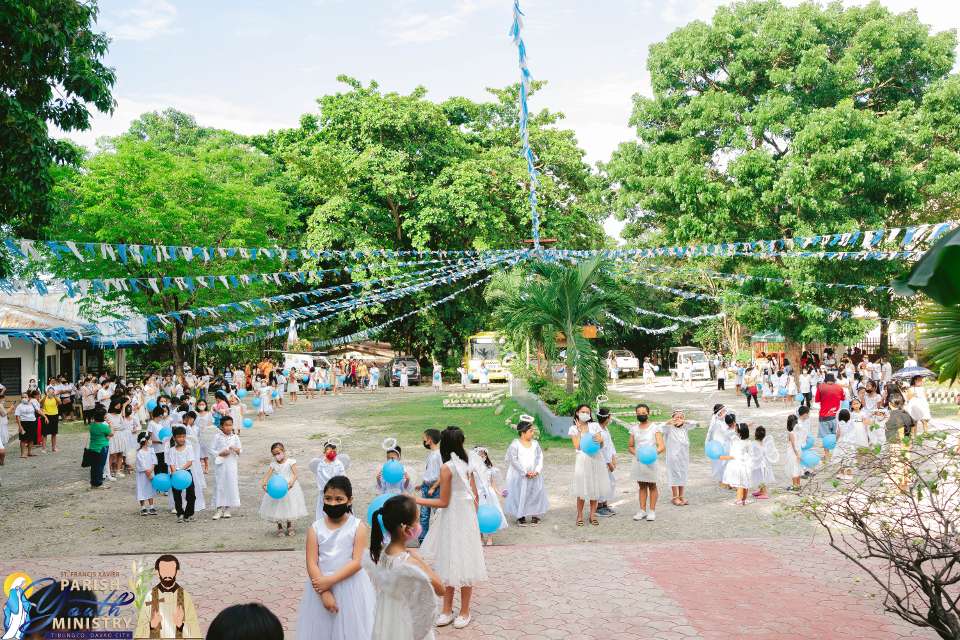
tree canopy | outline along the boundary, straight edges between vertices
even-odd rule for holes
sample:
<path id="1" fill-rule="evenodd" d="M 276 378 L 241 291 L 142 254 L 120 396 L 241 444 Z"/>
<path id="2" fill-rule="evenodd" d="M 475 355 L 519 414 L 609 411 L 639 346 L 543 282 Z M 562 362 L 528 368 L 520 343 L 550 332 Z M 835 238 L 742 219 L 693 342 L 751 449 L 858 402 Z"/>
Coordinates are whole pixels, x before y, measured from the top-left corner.
<path id="1" fill-rule="evenodd" d="M 624 235 L 646 242 L 680 244 L 783 237 L 942 221 L 956 215 L 958 188 L 957 101 L 960 79 L 949 74 L 954 62 L 955 32 L 931 34 L 914 13 L 894 14 L 878 3 L 844 9 L 838 2 L 824 7 L 809 2 L 789 8 L 775 1 L 737 3 L 717 10 L 711 23 L 693 22 L 651 47 L 648 65 L 654 97 L 635 96 L 631 123 L 639 140 L 621 145 L 605 169 L 617 189 L 611 200 L 629 224 Z M 767 309 L 740 302 L 725 306 L 752 329 L 775 329 L 797 340 L 844 340 L 862 330 L 857 324 L 830 321 L 825 315 L 808 309 Z M 830 263 L 783 259 L 772 268 L 779 276 L 808 281 L 883 283 L 901 272 L 901 265 L 871 261 Z M 748 281 L 739 289 L 755 296 L 799 300 L 847 310 L 858 303 L 885 316 L 895 315 L 899 306 L 887 297 L 812 286 L 798 288 Z M 713 268 L 768 275 L 771 266 L 742 258 L 701 263 Z"/>
<path id="2" fill-rule="evenodd" d="M 103 112 L 111 112 L 114 104 L 111 92 L 115 79 L 114 71 L 103 64 L 109 39 L 92 28 L 98 13 L 96 2 L 72 0 L 24 0 L 0 4 L 0 219 L 10 227 L 6 230 L 34 238 L 53 215 L 51 192 L 53 182 L 52 167 L 58 164 L 76 165 L 82 158 L 80 149 L 68 141 L 52 138 L 47 127 L 55 127 L 65 132 L 83 130 L 90 128 L 90 105 Z"/>

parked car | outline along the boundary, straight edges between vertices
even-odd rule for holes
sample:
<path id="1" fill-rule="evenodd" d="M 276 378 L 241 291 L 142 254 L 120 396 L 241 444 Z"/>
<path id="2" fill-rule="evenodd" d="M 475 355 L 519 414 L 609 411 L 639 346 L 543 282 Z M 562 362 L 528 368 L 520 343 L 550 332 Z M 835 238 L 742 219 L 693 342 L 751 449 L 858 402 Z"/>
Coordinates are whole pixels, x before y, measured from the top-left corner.
<path id="1" fill-rule="evenodd" d="M 608 372 L 615 365 L 619 372 L 620 376 L 625 377 L 629 374 L 638 374 L 640 371 L 640 361 L 630 350 L 611 350 L 607 352 L 607 364 Z"/>
<path id="2" fill-rule="evenodd" d="M 669 371 L 673 380 L 677 380 L 681 379 L 681 368 L 684 366 L 689 367 L 692 380 L 708 380 L 712 379 L 710 369 L 710 365 L 705 353 L 700 349 L 689 346 L 671 347 L 669 351 Z"/>
<path id="3" fill-rule="evenodd" d="M 402 370 L 406 369 L 409 385 L 419 384 L 421 380 L 421 374 L 419 362 L 414 357 L 396 357 L 390 363 L 390 386 L 399 386 L 400 382 L 400 374 Z"/>

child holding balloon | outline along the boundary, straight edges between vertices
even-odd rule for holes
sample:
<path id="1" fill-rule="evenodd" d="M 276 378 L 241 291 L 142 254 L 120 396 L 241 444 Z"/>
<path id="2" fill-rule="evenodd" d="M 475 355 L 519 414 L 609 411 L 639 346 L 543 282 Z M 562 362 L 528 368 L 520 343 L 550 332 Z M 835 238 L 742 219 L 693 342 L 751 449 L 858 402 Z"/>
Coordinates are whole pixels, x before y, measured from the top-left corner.
<path id="1" fill-rule="evenodd" d="M 192 446 L 187 442 L 187 432 L 185 427 L 179 425 L 173 428 L 173 446 L 166 453 L 169 470 L 171 477 L 178 471 L 190 471 L 194 461 L 194 454 Z M 177 522 L 192 522 L 196 503 L 195 485 L 192 480 L 185 490 L 172 488 L 173 499 L 177 516 Z"/>
<path id="2" fill-rule="evenodd" d="M 206 486 L 206 482 L 204 474 L 202 461 L 203 451 L 199 436 L 199 432 L 195 425 L 196 415 L 193 411 L 188 411 L 183 414 L 182 419 L 183 425 L 186 430 L 187 440 L 192 448 L 194 456 L 193 460 L 193 464 L 190 469 L 193 480 L 193 485 L 195 489 L 196 500 L 194 509 L 194 513 L 204 511 L 206 507 L 205 503 L 205 499 L 203 491 Z"/>
<path id="3" fill-rule="evenodd" d="M 293 521 L 308 515 L 303 492 L 298 481 L 298 472 L 295 459 L 287 458 L 284 445 L 280 442 L 276 442 L 271 445 L 270 451 L 273 458 L 261 483 L 264 493 L 259 512 L 262 519 L 277 523 L 277 537 L 295 535 Z M 284 523 L 286 523 L 286 532 L 284 533 Z"/>
<path id="4" fill-rule="evenodd" d="M 399 445 L 395 444 L 386 451 L 386 456 L 387 462 L 377 475 L 377 492 L 382 495 L 388 493 L 394 494 L 401 493 L 409 493 L 411 490 L 411 481 L 409 475 L 404 466 L 400 463 L 401 449 Z M 391 462 L 397 463 L 391 466 Z M 387 473 L 385 477 L 385 468 Z"/>
<path id="5" fill-rule="evenodd" d="M 163 406 L 157 404 L 152 411 L 152 417 L 147 426 L 147 430 L 151 438 L 151 444 L 157 460 L 155 473 L 167 473 L 167 468 L 165 461 L 165 448 L 164 437 L 161 436 L 161 432 L 166 428 L 162 421 L 165 414 L 165 410 Z"/>
<path id="6" fill-rule="evenodd" d="M 594 526 L 600 526 L 596 513 L 599 501 L 606 497 L 610 491 L 609 473 L 602 454 L 603 436 L 601 427 L 593 420 L 592 411 L 588 404 L 580 404 L 574 414 L 574 421 L 567 433 L 572 439 L 576 454 L 573 480 L 571 492 L 576 499 L 577 509 L 576 527 L 584 526 L 583 512 L 585 504 L 589 502 L 589 523 Z"/>
<path id="7" fill-rule="evenodd" d="M 215 470 L 215 490 L 214 499 L 216 511 L 212 519 L 231 518 L 230 508 L 240 507 L 240 500 L 238 480 L 238 463 L 242 448 L 239 438 L 233 431 L 233 422 L 232 417 L 226 416 L 221 419 L 220 431 L 214 435 L 210 453 L 214 456 Z"/>
<path id="8" fill-rule="evenodd" d="M 486 505 L 495 509 L 500 515 L 500 523 L 495 531 L 503 530 L 508 527 L 507 520 L 503 513 L 499 499 L 499 491 L 496 480 L 499 476 L 499 472 L 490 459 L 488 451 L 485 447 L 477 446 L 473 451 L 478 457 L 482 463 L 475 472 L 475 478 L 480 506 Z M 480 536 L 487 546 L 493 545 L 492 533 Z"/>
<path id="9" fill-rule="evenodd" d="M 329 481 L 323 491 L 324 517 L 315 521 L 308 531 L 306 546 L 306 569 L 308 577 L 299 609 L 297 627 L 297 640 L 347 640 L 371 638 L 376 602 L 376 592 L 360 562 L 367 553 L 368 527 L 352 513 L 352 485 L 347 477 L 337 476 Z"/>
<path id="10" fill-rule="evenodd" d="M 630 437 L 628 443 L 628 451 L 633 458 L 631 476 L 638 484 L 638 496 L 640 509 L 633 517 L 634 521 L 656 521 L 655 510 L 659 493 L 658 489 L 659 469 L 657 456 L 665 450 L 663 435 L 658 427 L 649 422 L 649 406 L 643 403 L 636 405 L 635 414 L 638 423 L 630 428 Z M 640 455 L 648 455 L 653 452 L 652 460 L 640 461 Z M 646 509 L 649 498 L 649 510 Z"/>
<path id="11" fill-rule="evenodd" d="M 138 447 L 135 466 L 136 474 L 136 484 L 137 498 L 141 508 L 140 512 L 141 516 L 152 515 L 158 515 L 154 504 L 155 492 L 152 483 L 157 463 L 157 457 L 152 447 L 150 434 L 142 431 L 137 437 Z"/>
<path id="12" fill-rule="evenodd" d="M 274 413 L 272 402 L 274 391 L 273 386 L 266 380 L 262 380 L 258 392 L 258 417 L 262 420 Z"/>
<path id="13" fill-rule="evenodd" d="M 801 449 L 806 438 L 806 436 L 799 427 L 799 417 L 795 414 L 790 414 L 787 418 L 786 426 L 788 439 L 787 451 L 785 465 L 787 474 L 791 479 L 791 486 L 786 490 L 791 491 L 799 491 L 802 469 L 800 461 Z"/>
<path id="14" fill-rule="evenodd" d="M 750 436 L 750 429 L 746 423 L 740 423 L 737 428 L 737 437 L 731 444 L 729 454 L 720 458 L 728 461 L 724 473 L 724 483 L 738 491 L 734 505 L 745 506 L 748 502 L 747 495 L 752 483 L 752 462 Z"/>

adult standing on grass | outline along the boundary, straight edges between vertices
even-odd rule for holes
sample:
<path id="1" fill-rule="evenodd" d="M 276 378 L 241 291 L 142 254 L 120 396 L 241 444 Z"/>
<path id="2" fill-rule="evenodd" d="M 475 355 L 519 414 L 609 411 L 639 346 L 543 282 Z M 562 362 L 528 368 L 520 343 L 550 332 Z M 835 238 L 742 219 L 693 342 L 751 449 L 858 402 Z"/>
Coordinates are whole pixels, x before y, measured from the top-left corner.
<path id="1" fill-rule="evenodd" d="M 818 434 L 821 440 L 827 435 L 835 435 L 837 431 L 837 415 L 845 398 L 843 388 L 835 382 L 834 373 L 827 373 L 822 384 L 818 385 L 815 396 L 815 400 L 819 405 L 819 423 Z M 824 447 L 824 459 L 829 460 L 829 450 Z"/>
<path id="2" fill-rule="evenodd" d="M 107 463 L 109 448 L 109 440 L 113 435 L 113 431 L 105 421 L 107 411 L 101 407 L 97 407 L 94 412 L 93 421 L 88 428 L 89 432 L 89 442 L 87 448 L 96 454 L 90 466 L 90 479 L 91 489 L 100 488 L 103 484 L 103 471 Z"/>

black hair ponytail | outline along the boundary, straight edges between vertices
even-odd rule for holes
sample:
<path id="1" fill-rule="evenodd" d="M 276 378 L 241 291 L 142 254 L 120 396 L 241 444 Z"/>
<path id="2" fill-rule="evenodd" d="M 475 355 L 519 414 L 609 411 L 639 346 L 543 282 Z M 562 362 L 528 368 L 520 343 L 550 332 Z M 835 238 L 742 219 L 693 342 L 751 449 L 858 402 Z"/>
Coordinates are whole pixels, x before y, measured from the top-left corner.
<path id="1" fill-rule="evenodd" d="M 378 563 L 383 549 L 384 537 L 384 528 L 393 540 L 400 536 L 400 528 L 404 525 L 412 526 L 417 520 L 419 513 L 416 503 L 412 497 L 405 495 L 395 495 L 387 500 L 380 509 L 375 510 L 372 516 L 370 538 L 370 554 L 374 563 Z"/>

